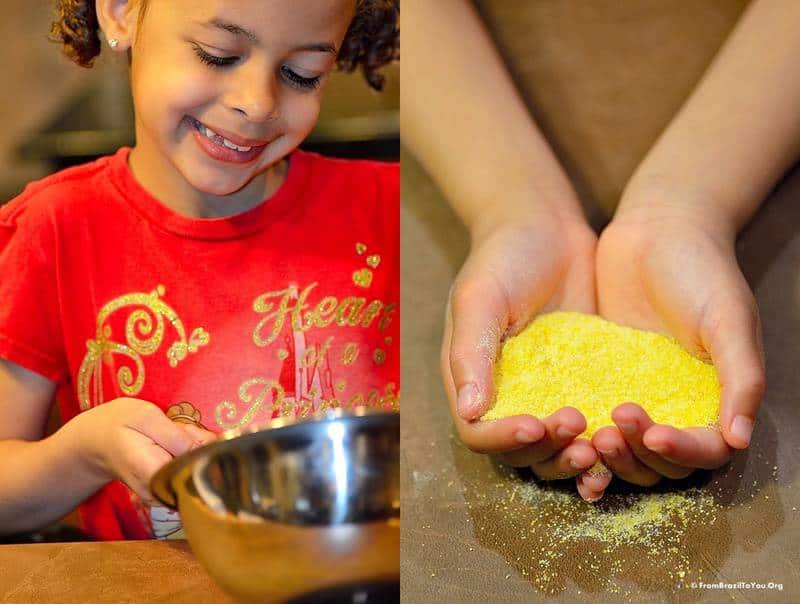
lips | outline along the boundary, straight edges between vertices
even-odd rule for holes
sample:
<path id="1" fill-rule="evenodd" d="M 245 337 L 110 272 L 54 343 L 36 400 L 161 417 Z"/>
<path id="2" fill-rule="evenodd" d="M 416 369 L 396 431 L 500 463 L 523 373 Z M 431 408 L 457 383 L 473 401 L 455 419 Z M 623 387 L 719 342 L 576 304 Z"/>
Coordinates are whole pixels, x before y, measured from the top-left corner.
<path id="1" fill-rule="evenodd" d="M 248 139 L 220 129 L 213 129 L 188 115 L 186 120 L 192 129 L 199 146 L 211 157 L 218 160 L 233 163 L 249 163 L 259 156 L 271 141 Z"/>

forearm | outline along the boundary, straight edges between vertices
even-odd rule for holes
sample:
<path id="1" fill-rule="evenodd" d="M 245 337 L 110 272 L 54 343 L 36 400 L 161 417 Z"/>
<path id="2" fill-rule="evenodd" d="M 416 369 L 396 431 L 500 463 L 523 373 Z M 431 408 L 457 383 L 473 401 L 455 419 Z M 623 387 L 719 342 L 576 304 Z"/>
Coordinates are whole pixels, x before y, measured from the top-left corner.
<path id="1" fill-rule="evenodd" d="M 0 468 L 0 535 L 39 529 L 64 516 L 101 487 L 110 479 L 93 466 L 68 424 L 53 435 L 40 441 L 0 440 L 0 457 L 4 460 Z"/>
<path id="2" fill-rule="evenodd" d="M 799 3 L 757 0 L 746 12 L 692 95 L 643 161 L 628 186 L 619 211 L 627 211 L 631 205 L 663 202 L 665 197 L 671 203 L 701 204 L 718 215 L 734 233 L 747 222 L 780 176 L 792 164 L 800 150 L 800 38 L 800 7 Z"/>
<path id="3" fill-rule="evenodd" d="M 580 206 L 569 182 L 548 144 L 537 128 L 472 6 L 465 0 L 411 0 L 403 13 L 404 65 L 401 76 L 402 133 L 404 142 L 425 167 L 464 222 L 474 232 L 491 222 L 526 214 L 538 204 L 546 203 L 571 216 L 582 217 Z"/>

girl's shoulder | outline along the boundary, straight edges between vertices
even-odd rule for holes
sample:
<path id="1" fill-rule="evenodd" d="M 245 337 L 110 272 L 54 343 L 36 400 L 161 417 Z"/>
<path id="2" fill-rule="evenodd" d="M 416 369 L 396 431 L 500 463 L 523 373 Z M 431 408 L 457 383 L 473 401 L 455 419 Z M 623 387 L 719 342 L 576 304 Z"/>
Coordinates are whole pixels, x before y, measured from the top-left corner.
<path id="1" fill-rule="evenodd" d="M 100 158 L 92 162 L 65 169 L 28 184 L 20 194 L 0 207 L 0 226 L 14 228 L 20 221 L 39 220 L 52 216 L 52 212 L 78 205 L 100 196 L 107 180 L 104 176 L 118 156 L 114 155 Z"/>
<path id="2" fill-rule="evenodd" d="M 307 151 L 298 151 L 300 155 L 309 165 L 316 181 L 357 181 L 364 182 L 371 181 L 376 182 L 386 187 L 391 187 L 399 183 L 400 166 L 399 162 L 370 160 L 364 159 L 349 159 L 330 157 Z"/>
<path id="3" fill-rule="evenodd" d="M 302 198 L 312 211 L 306 215 L 315 215 L 325 222 L 327 229 L 369 233 L 372 241 L 384 241 L 386 249 L 399 249 L 400 169 L 398 162 L 389 162 L 332 158 L 304 152 L 301 161 L 309 168 L 310 177 Z M 301 164 L 300 171 L 305 170 Z"/>
<path id="4" fill-rule="evenodd" d="M 301 151 L 298 156 L 308 168 L 310 187 L 306 190 L 323 205 L 334 205 L 339 213 L 348 206 L 353 212 L 363 212 L 372 209 L 377 214 L 395 215 L 399 209 L 400 189 L 400 167 L 398 162 L 387 162 L 374 160 L 333 158 L 309 152 Z"/>

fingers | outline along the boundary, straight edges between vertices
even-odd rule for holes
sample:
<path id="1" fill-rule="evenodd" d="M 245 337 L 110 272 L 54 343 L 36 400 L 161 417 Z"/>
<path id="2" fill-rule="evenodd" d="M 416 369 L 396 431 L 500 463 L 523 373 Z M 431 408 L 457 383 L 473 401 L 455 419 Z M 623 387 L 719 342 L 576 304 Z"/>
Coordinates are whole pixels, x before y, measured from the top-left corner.
<path id="1" fill-rule="evenodd" d="M 126 470 L 120 477 L 142 500 L 145 504 L 152 505 L 157 503 L 150 490 L 150 482 L 154 474 L 162 467 L 172 459 L 171 455 L 161 447 L 150 442 L 149 446 L 138 447 L 132 450 Z"/>
<path id="2" fill-rule="evenodd" d="M 503 461 L 516 467 L 532 466 L 553 457 L 568 445 L 572 440 L 586 429 L 586 422 L 583 416 L 577 409 L 570 407 L 563 407 L 541 421 L 545 431 L 542 438 L 537 440 L 534 444 L 511 452 L 502 456 Z"/>
<path id="3" fill-rule="evenodd" d="M 445 332 L 441 353 L 440 362 L 443 380 L 454 423 L 460 438 L 469 449 L 481 453 L 495 453 L 517 449 L 538 441 L 545 436 L 545 428 L 541 421 L 531 415 L 523 415 L 490 421 L 469 421 L 458 413 L 456 405 L 456 391 L 450 364 L 450 353 L 452 337 L 452 320 L 448 309 Z"/>
<path id="4" fill-rule="evenodd" d="M 623 480 L 643 486 L 651 486 L 659 480 L 661 475 L 674 479 L 686 478 L 694 468 L 714 469 L 726 463 L 730 456 L 730 450 L 720 434 L 706 428 L 691 428 L 682 430 L 669 426 L 654 424 L 643 410 L 636 405 L 629 403 L 620 406 L 612 412 L 612 416 L 619 429 L 607 426 L 596 433 L 591 441 L 607 466 Z M 586 476 L 581 479 L 586 483 Z"/>
<path id="5" fill-rule="evenodd" d="M 449 339 L 448 364 L 444 369 L 452 375 L 457 414 L 465 420 L 476 420 L 485 413 L 492 399 L 493 389 L 493 367 L 497 354 L 499 344 L 505 328 L 501 323 L 501 317 L 508 317 L 507 302 L 500 288 L 489 277 L 488 281 L 475 279 L 457 281 L 453 288 L 449 306 L 446 343 Z"/>
<path id="6" fill-rule="evenodd" d="M 576 479 L 576 484 L 578 492 L 583 499 L 589 502 L 593 502 L 600 499 L 609 485 L 612 479 L 612 474 L 605 465 L 600 462 L 588 470 L 581 473 Z"/>
<path id="7" fill-rule="evenodd" d="M 596 452 L 587 439 L 575 438 L 586 429 L 586 421 L 582 414 L 575 408 L 565 406 L 541 421 L 544 432 L 541 438 L 532 444 L 500 455 L 502 461 L 515 467 L 530 467 L 539 478 L 546 480 L 562 479 L 575 476 L 594 465 L 598 458 Z"/>
<path id="8" fill-rule="evenodd" d="M 634 403 L 624 403 L 612 411 L 612 417 L 634 455 L 643 463 L 660 474 L 669 478 L 676 479 L 684 478 L 691 473 L 692 469 L 675 464 L 665 459 L 660 455 L 650 450 L 643 444 L 642 439 L 645 432 L 655 425 L 643 409 Z"/>
<path id="9" fill-rule="evenodd" d="M 169 419 L 156 405 L 135 401 L 141 408 L 141 412 L 134 414 L 126 425 L 146 436 L 151 440 L 173 456 L 180 455 L 190 450 L 194 444 L 194 437 L 182 427 Z"/>
<path id="10" fill-rule="evenodd" d="M 720 415 L 720 426 L 724 439 L 731 447 L 742 449 L 749 445 L 756 416 L 764 395 L 765 382 L 764 356 L 757 307 L 748 289 L 742 300 L 730 298 L 723 308 L 709 310 L 718 315 L 704 322 L 710 325 L 701 335 L 704 344 L 711 354 L 722 387 Z"/>
<path id="11" fill-rule="evenodd" d="M 542 461 L 531 464 L 532 471 L 539 477 L 545 480 L 568 478 L 575 476 L 594 465 L 598 458 L 598 454 L 587 439 L 578 438 L 553 456 Z"/>
<path id="12" fill-rule="evenodd" d="M 525 447 L 542 439 L 545 435 L 545 428 L 541 421 L 530 415 L 520 415 L 498 420 L 471 422 L 459 421 L 456 425 L 460 438 L 468 448 L 479 453 L 501 453 Z"/>
<path id="13" fill-rule="evenodd" d="M 730 449 L 720 433 L 714 430 L 703 428 L 692 428 L 681 430 L 670 426 L 660 425 L 655 425 L 646 431 L 642 439 L 643 444 L 650 450 L 667 460 L 679 466 L 712 469 L 718 468 L 728 461 L 730 457 Z"/>
<path id="14" fill-rule="evenodd" d="M 190 435 L 193 440 L 193 444 L 191 448 L 194 449 L 213 442 L 217 439 L 217 435 L 194 424 L 184 424 L 180 426 Z"/>
<path id="15" fill-rule="evenodd" d="M 597 431 L 592 438 L 592 443 L 600 455 L 604 464 L 618 477 L 628 482 L 647 487 L 655 485 L 661 479 L 661 475 L 638 460 L 635 456 L 618 429 L 614 427 L 605 427 Z"/>

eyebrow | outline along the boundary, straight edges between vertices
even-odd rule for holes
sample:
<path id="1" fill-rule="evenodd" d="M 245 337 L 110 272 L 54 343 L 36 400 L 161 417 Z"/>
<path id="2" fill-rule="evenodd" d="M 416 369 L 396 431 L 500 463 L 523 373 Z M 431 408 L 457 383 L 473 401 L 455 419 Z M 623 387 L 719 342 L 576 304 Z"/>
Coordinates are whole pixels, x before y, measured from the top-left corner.
<path id="1" fill-rule="evenodd" d="M 244 37 L 250 41 L 257 44 L 259 43 L 259 39 L 257 35 L 251 31 L 238 25 L 218 19 L 214 19 L 202 25 L 214 27 L 235 35 Z M 322 52 L 337 55 L 336 47 L 330 43 L 312 43 L 310 44 L 302 45 L 295 48 L 294 51 L 299 51 Z"/>
<path id="2" fill-rule="evenodd" d="M 258 43 L 259 39 L 254 33 L 238 25 L 220 20 L 221 19 L 214 19 L 204 24 L 205 25 L 214 27 L 228 32 L 235 35 L 242 36 L 255 43 Z"/>
<path id="3" fill-rule="evenodd" d="M 295 51 L 306 51 L 321 52 L 328 53 L 336 55 L 337 53 L 336 49 L 334 45 L 329 43 L 317 43 L 313 44 L 302 45 L 296 48 L 295 47 Z"/>

